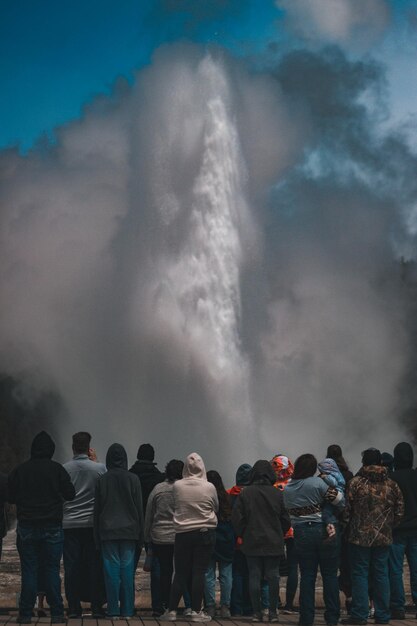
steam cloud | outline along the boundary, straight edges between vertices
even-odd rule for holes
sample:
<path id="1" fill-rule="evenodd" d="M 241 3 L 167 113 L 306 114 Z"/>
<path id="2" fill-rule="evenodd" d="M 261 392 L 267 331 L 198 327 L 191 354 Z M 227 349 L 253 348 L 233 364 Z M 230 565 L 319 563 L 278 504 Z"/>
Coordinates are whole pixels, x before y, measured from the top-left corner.
<path id="1" fill-rule="evenodd" d="M 31 392 L 54 391 L 62 398 L 65 413 L 56 417 L 67 450 L 70 434 L 79 429 L 90 430 L 101 453 L 114 439 L 126 443 L 131 456 L 143 441 L 153 441 L 160 463 L 198 449 L 209 467 L 218 467 L 230 482 L 238 464 L 281 451 L 294 456 L 309 449 L 322 457 L 328 443 L 340 442 L 352 456 L 368 444 L 388 448 L 406 435 L 398 419 L 405 405 L 402 390 L 411 363 L 406 303 L 398 259 L 413 249 L 416 229 L 412 227 L 416 160 L 400 136 L 382 136 L 376 123 L 382 75 L 374 65 L 348 62 L 342 53 L 330 49 L 322 53 L 295 52 L 285 57 L 275 70 L 256 75 L 248 73 L 242 63 L 190 46 L 173 46 L 159 52 L 150 67 L 138 75 L 133 89 L 118 84 L 111 99 L 98 99 L 79 121 L 60 129 L 56 147 L 40 147 L 24 158 L 11 151 L 2 153 L 2 188 L 0 234 L 0 292 L 3 305 L 0 328 L 0 370 L 22 381 Z"/>

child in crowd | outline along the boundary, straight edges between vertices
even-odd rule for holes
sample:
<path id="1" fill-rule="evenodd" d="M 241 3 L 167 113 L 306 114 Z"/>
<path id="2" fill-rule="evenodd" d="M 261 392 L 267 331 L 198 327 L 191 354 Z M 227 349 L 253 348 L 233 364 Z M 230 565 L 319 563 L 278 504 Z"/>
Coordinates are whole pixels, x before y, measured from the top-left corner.
<path id="1" fill-rule="evenodd" d="M 345 490 L 345 480 L 336 463 L 332 458 L 326 458 L 318 464 L 319 475 L 326 484 L 336 489 L 340 493 L 344 494 Z M 327 526 L 329 524 L 334 524 L 338 522 L 338 518 L 334 506 L 329 502 L 327 502 L 323 505 L 322 516 L 323 523 Z"/>

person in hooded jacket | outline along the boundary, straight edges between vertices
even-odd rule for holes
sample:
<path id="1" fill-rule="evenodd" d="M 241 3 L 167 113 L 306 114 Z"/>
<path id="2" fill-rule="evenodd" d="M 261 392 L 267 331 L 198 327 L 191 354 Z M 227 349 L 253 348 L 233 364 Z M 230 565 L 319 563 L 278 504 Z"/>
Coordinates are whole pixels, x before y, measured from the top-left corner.
<path id="1" fill-rule="evenodd" d="M 386 624 L 390 621 L 390 592 L 388 567 L 389 547 L 392 543 L 392 532 L 402 519 L 404 511 L 404 501 L 397 483 L 387 477 L 387 469 L 381 465 L 381 452 L 373 447 L 363 451 L 362 467 L 354 478 L 349 483 L 347 491 L 347 504 L 344 514 L 345 519 L 349 524 L 348 534 L 352 571 L 352 605 L 350 617 L 341 623 L 359 626 L 367 623 L 369 607 L 368 586 L 372 587 L 372 597 L 375 609 L 375 623 Z"/>
<path id="2" fill-rule="evenodd" d="M 234 552 L 232 570 L 232 580 L 231 601 L 230 608 L 232 616 L 248 615 L 252 615 L 252 608 L 249 597 L 249 574 L 246 559 L 240 548 L 240 543 L 237 538 Z M 244 488 L 249 485 L 250 475 L 252 468 L 250 464 L 244 463 L 239 466 L 236 472 L 236 484 L 226 491 L 229 495 L 232 511 L 236 503 L 238 498 Z"/>
<path id="3" fill-rule="evenodd" d="M 63 501 L 72 500 L 75 496 L 75 489 L 66 470 L 58 463 L 52 460 L 55 449 L 55 445 L 48 433 L 42 431 L 35 436 L 32 443 L 30 459 L 14 469 L 8 478 L 8 496 L 9 502 L 16 504 L 17 516 L 17 543 L 21 565 L 21 591 L 19 603 L 19 613 L 17 621 L 21 623 L 30 623 L 38 589 L 38 570 L 43 560 L 45 577 L 45 589 L 50 607 L 52 623 L 65 623 L 61 590 L 60 565 L 63 549 L 63 531 L 62 527 L 63 511 Z"/>
<path id="4" fill-rule="evenodd" d="M 291 526 L 290 519 L 284 505 L 282 491 L 274 488 L 276 477 L 269 461 L 265 460 L 258 460 L 254 465 L 251 472 L 250 483 L 240 495 L 232 512 L 232 521 L 236 534 L 243 539 L 241 549 L 246 556 L 249 572 L 249 588 L 253 612 L 252 621 L 262 621 L 261 604 L 261 585 L 263 577 L 267 580 L 269 587 L 269 622 L 278 622 L 279 566 L 280 559 L 284 553 L 284 536 Z"/>
<path id="5" fill-rule="evenodd" d="M 417 470 L 413 468 L 413 450 L 410 444 L 405 441 L 396 445 L 394 449 L 394 472 L 390 475 L 391 479 L 397 483 L 403 495 L 405 507 L 404 516 L 398 526 L 393 529 L 393 542 L 390 548 L 389 562 L 390 582 L 390 596 L 391 618 L 396 619 L 405 619 L 405 599 L 403 579 L 403 570 L 404 556 L 406 556 L 409 567 L 411 592 L 414 605 L 417 610 Z"/>
<path id="6" fill-rule="evenodd" d="M 136 462 L 133 464 L 129 471 L 137 475 L 141 482 L 144 517 L 146 515 L 147 505 L 150 494 L 156 485 L 164 482 L 166 475 L 156 467 L 156 462 L 154 462 L 155 452 L 153 446 L 148 443 L 139 445 Z M 145 550 L 150 559 L 151 566 L 150 577 L 152 611 L 153 617 L 158 617 L 164 612 L 163 599 L 160 593 L 161 583 L 160 563 L 157 555 L 152 552 L 151 544 L 145 543 Z M 137 552 L 135 556 L 135 571 L 139 560 L 140 553 Z"/>
<path id="7" fill-rule="evenodd" d="M 174 578 L 172 583 L 168 610 L 161 616 L 161 620 L 176 621 L 179 600 L 188 587 L 191 591 L 191 613 L 189 621 L 202 622 L 210 621 L 211 617 L 201 609 L 203 597 L 205 578 L 205 573 L 209 565 L 216 541 L 217 513 L 219 505 L 216 489 L 213 484 L 208 482 L 204 463 L 200 455 L 194 452 L 187 456 L 184 466 L 182 479 L 175 482 L 173 487 L 175 544 L 174 545 Z"/>
<path id="8" fill-rule="evenodd" d="M 137 546 L 141 549 L 143 542 L 144 527 L 141 485 L 138 477 L 128 471 L 127 453 L 121 444 L 115 443 L 109 447 L 106 457 L 107 472 L 97 480 L 94 505 L 94 534 L 96 546 L 100 548 L 102 553 L 107 602 L 107 616 L 112 617 L 131 617 L 134 613 L 134 586 L 135 554 Z"/>

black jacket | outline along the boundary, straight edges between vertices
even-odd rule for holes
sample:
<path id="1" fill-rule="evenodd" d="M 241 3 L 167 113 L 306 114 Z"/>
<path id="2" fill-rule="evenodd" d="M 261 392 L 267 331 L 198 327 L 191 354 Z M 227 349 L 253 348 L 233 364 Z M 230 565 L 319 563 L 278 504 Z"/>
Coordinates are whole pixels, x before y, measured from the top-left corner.
<path id="1" fill-rule="evenodd" d="M 126 452 L 122 445 L 116 443 L 111 445 L 107 453 L 106 459 L 107 473 L 103 474 L 97 482 L 96 488 L 94 510 L 94 531 L 95 541 L 97 546 L 104 540 L 123 540 L 136 541 L 142 546 L 144 529 L 141 485 L 138 477 L 127 471 L 127 457 Z"/>
<path id="2" fill-rule="evenodd" d="M 145 512 L 149 496 L 154 487 L 165 480 L 165 474 L 158 470 L 155 463 L 147 460 L 137 460 L 129 471 L 134 474 L 140 479 L 142 494 L 143 511 Z"/>
<path id="3" fill-rule="evenodd" d="M 243 539 L 241 550 L 247 556 L 279 556 L 284 554 L 284 536 L 291 526 L 289 515 L 284 506 L 282 491 L 272 486 L 276 479 L 274 471 L 268 461 L 257 461 L 252 469 L 250 485 L 245 487 L 241 492 L 232 511 L 232 521 L 236 534 Z"/>
<path id="4" fill-rule="evenodd" d="M 417 536 L 417 470 L 412 468 L 413 464 L 413 451 L 410 444 L 404 442 L 398 444 L 394 450 L 394 471 L 390 476 L 399 486 L 404 498 L 405 510 L 404 516 L 401 522 L 393 531 L 393 535 L 394 539 L 400 536 L 404 537 Z"/>
<path id="5" fill-rule="evenodd" d="M 43 430 L 34 439 L 32 443 L 30 460 L 23 463 L 15 468 L 10 475 L 8 481 L 8 501 L 17 505 L 17 518 L 19 523 L 43 524 L 48 523 L 62 524 L 64 500 L 73 500 L 75 496 L 75 489 L 66 470 L 58 463 L 51 460 L 55 450 L 55 445 L 52 438 Z"/>
<path id="6" fill-rule="evenodd" d="M 0 540 L 6 535 L 8 528 L 5 505 L 7 501 L 7 485 L 8 479 L 6 474 L 0 473 Z"/>

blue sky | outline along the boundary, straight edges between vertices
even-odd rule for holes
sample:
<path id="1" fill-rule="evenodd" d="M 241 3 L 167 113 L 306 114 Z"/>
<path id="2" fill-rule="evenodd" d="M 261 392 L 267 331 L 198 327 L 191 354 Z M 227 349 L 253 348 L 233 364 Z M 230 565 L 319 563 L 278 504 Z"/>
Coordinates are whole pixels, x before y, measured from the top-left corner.
<path id="1" fill-rule="evenodd" d="M 112 0 L 39 0 L 2 0 L 0 7 L 0 44 L 2 97 L 0 101 L 0 117 L 3 121 L 0 131 L 0 147 L 18 144 L 25 151 L 43 133 L 51 134 L 54 127 L 79 116 L 83 104 L 99 93 L 108 93 L 117 77 L 122 76 L 132 80 L 134 70 L 148 63 L 154 50 L 163 43 L 179 39 L 190 39 L 200 42 L 216 42 L 242 53 L 263 44 L 275 29 L 274 22 L 280 14 L 273 2 L 244 1 L 220 3 L 220 10 L 213 1 L 201 20 L 186 10 L 179 12 L 170 10 L 170 3 L 151 0 L 123 0 L 117 3 Z"/>
<path id="2" fill-rule="evenodd" d="M 117 3 L 112 0 L 41 0 L 0 0 L 0 77 L 2 88 L 0 103 L 0 147 L 17 146 L 25 153 L 43 134 L 53 138 L 53 128 L 79 116 L 84 104 L 100 93 L 109 93 L 117 77 L 123 76 L 132 81 L 134 71 L 150 62 L 154 50 L 164 43 L 184 39 L 205 43 L 215 43 L 227 48 L 234 54 L 253 56 L 263 51 L 269 42 L 275 41 L 284 48 L 289 45 L 301 45 L 283 28 L 284 13 L 273 0 L 123 0 Z M 388 75 L 391 82 L 391 107 L 397 119 L 412 113 L 417 94 L 417 81 L 409 78 L 415 68 L 414 57 L 417 26 L 412 33 L 408 12 L 412 4 L 409 0 L 391 4 L 392 20 L 388 33 L 372 52 L 388 66 Z"/>

